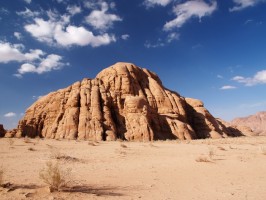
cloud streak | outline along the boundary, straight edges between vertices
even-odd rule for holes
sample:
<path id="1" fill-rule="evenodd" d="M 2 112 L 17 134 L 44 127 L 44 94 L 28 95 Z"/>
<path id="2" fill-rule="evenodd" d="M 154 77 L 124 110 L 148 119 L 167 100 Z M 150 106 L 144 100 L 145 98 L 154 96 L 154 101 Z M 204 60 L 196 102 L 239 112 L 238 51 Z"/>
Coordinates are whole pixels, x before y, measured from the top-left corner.
<path id="1" fill-rule="evenodd" d="M 254 6 L 258 3 L 265 1 L 266 0 L 233 0 L 233 1 L 235 4 L 235 6 L 229 9 L 230 12 L 239 11 L 244 9 L 248 7 Z"/>
<path id="2" fill-rule="evenodd" d="M 4 113 L 4 117 L 9 118 L 16 117 L 16 113 L 12 112 L 9 112 L 5 114 Z"/>
<path id="3" fill-rule="evenodd" d="M 252 77 L 250 77 L 236 76 L 231 79 L 239 83 L 243 83 L 246 86 L 254 86 L 260 84 L 266 84 L 266 70 L 261 70 L 263 71 L 259 71 Z"/>
<path id="4" fill-rule="evenodd" d="M 219 89 L 222 90 L 229 90 L 236 89 L 236 87 L 234 86 L 228 85 L 224 85 L 226 86 L 223 86 Z"/>

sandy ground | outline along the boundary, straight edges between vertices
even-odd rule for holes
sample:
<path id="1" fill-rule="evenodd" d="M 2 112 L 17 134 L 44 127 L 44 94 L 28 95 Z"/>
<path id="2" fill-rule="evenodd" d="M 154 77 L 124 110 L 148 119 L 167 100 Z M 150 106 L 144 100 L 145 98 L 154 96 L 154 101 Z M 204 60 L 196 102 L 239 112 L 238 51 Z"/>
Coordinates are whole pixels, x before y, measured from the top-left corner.
<path id="1" fill-rule="evenodd" d="M 0 188 L 0 199 L 46 199 L 50 200 L 57 199 L 156 199 L 160 200 L 173 199 L 188 200 L 186 199 L 227 200 L 266 200 L 266 137 L 253 137 L 231 138 L 215 140 L 179 141 L 160 141 L 151 143 L 131 142 L 103 142 L 73 141 L 41 140 L 33 139 L 32 140 L 0 138 L 0 167 L 4 168 L 4 183 L 11 183 L 4 188 Z M 69 173 L 70 185 L 62 191 L 51 193 L 46 185 L 39 177 L 39 173 L 46 165 L 48 161 L 58 162 L 62 169 L 70 168 L 73 170 Z"/>

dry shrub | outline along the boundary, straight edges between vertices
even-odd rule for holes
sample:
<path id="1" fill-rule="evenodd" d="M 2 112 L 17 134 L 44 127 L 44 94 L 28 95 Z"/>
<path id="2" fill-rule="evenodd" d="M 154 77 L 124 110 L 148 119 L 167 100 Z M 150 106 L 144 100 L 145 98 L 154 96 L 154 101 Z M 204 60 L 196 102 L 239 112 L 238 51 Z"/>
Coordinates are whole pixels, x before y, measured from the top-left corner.
<path id="1" fill-rule="evenodd" d="M 89 140 L 88 145 L 93 146 L 97 146 L 94 142 L 90 141 Z"/>
<path id="2" fill-rule="evenodd" d="M 70 168 L 66 169 L 63 169 L 61 165 L 58 164 L 60 163 L 54 163 L 50 161 L 49 160 L 46 164 L 46 167 L 41 170 L 39 174 L 40 179 L 46 184 L 49 186 L 51 192 L 55 191 L 59 191 L 63 188 L 68 186 L 70 184 L 71 180 L 71 170 Z"/>
<path id="3" fill-rule="evenodd" d="M 12 145 L 13 147 L 14 141 L 11 137 L 10 139 L 9 137 L 8 142 L 11 147 Z"/>
<path id="4" fill-rule="evenodd" d="M 217 148 L 220 150 L 225 151 L 227 150 L 223 147 L 219 146 Z"/>
<path id="5" fill-rule="evenodd" d="M 31 147 L 27 149 L 30 151 L 35 151 L 37 150 Z"/>
<path id="6" fill-rule="evenodd" d="M 260 152 L 264 155 L 266 155 L 266 147 L 262 147 L 264 146 L 260 147 Z"/>
<path id="7" fill-rule="evenodd" d="M 124 144 L 120 144 L 120 145 L 122 148 L 126 148 L 128 147 Z"/>
<path id="8" fill-rule="evenodd" d="M 204 156 L 199 156 L 201 157 L 196 158 L 196 162 L 211 162 L 211 161 L 208 157 Z"/>
<path id="9" fill-rule="evenodd" d="M 4 180 L 3 181 L 4 175 L 4 171 L 3 167 L 0 167 L 0 188 L 3 184 Z"/>
<path id="10" fill-rule="evenodd" d="M 30 139 L 27 137 L 24 138 L 24 143 L 32 143 Z"/>
<path id="11" fill-rule="evenodd" d="M 214 155 L 215 155 L 215 152 L 213 148 L 209 148 L 208 155 L 211 160 L 212 160 Z"/>

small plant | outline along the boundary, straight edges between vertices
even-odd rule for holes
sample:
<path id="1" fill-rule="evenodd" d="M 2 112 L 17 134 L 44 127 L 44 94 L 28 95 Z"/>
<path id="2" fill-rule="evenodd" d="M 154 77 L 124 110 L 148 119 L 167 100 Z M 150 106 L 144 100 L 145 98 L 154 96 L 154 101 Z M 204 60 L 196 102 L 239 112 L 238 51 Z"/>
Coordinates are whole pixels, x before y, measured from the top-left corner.
<path id="1" fill-rule="evenodd" d="M 220 146 L 217 147 L 217 148 L 222 151 L 226 151 L 226 149 L 224 147 Z"/>
<path id="2" fill-rule="evenodd" d="M 120 145 L 122 148 L 126 148 L 128 147 L 124 144 L 120 144 Z"/>
<path id="3" fill-rule="evenodd" d="M 215 152 L 213 148 L 209 148 L 209 150 L 208 155 L 210 159 L 213 159 L 213 157 L 215 154 Z"/>
<path id="4" fill-rule="evenodd" d="M 94 142 L 90 141 L 89 140 L 88 145 L 93 146 L 97 146 Z"/>
<path id="5" fill-rule="evenodd" d="M 3 167 L 0 167 L 0 188 L 3 184 L 3 182 L 4 172 Z"/>
<path id="6" fill-rule="evenodd" d="M 260 150 L 263 155 L 266 155 L 266 147 L 260 147 Z"/>
<path id="7" fill-rule="evenodd" d="M 24 138 L 24 143 L 32 143 L 30 139 L 27 137 Z"/>
<path id="8" fill-rule="evenodd" d="M 14 141 L 11 137 L 10 139 L 9 137 L 8 142 L 11 147 L 12 145 L 13 147 Z"/>
<path id="9" fill-rule="evenodd" d="M 37 151 L 33 148 L 31 147 L 27 149 L 30 151 Z"/>
<path id="10" fill-rule="evenodd" d="M 41 170 L 39 174 L 40 179 L 46 184 L 49 186 L 51 192 L 55 191 L 59 191 L 64 187 L 65 187 L 71 182 L 70 175 L 71 169 L 69 168 L 65 170 L 57 163 L 54 163 L 50 161 L 46 163 L 46 167 Z"/>
<path id="11" fill-rule="evenodd" d="M 211 162 L 211 161 L 208 157 L 204 156 L 199 156 L 201 157 L 196 158 L 196 162 Z"/>

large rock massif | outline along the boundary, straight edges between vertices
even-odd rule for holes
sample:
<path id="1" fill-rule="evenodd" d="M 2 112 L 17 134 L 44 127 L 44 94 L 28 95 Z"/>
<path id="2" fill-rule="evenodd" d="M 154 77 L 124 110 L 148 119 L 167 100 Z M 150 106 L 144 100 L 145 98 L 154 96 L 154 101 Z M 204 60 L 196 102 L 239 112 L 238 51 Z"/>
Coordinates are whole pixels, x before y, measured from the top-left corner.
<path id="1" fill-rule="evenodd" d="M 164 88 L 161 81 L 157 75 L 149 70 L 140 68 L 130 63 L 116 63 L 116 64 L 100 72 L 95 79 L 84 79 L 68 87 L 49 94 L 41 98 L 28 108 L 23 119 L 21 119 L 16 129 L 7 133 L 6 137 L 34 137 L 80 139 L 97 140 L 112 140 L 121 139 L 143 141 L 173 139 L 188 139 L 217 138 L 243 135 L 239 131 L 224 125 L 221 121 L 215 119 L 204 107 L 203 103 L 199 100 L 188 98 L 184 98 L 177 93 Z"/>
<path id="2" fill-rule="evenodd" d="M 251 115 L 247 117 L 239 118 L 235 118 L 237 119 L 232 120 L 231 124 L 236 126 L 239 127 L 250 127 L 250 128 L 255 134 L 260 135 L 266 135 L 266 111 L 262 112 L 259 112 L 253 115 Z"/>

